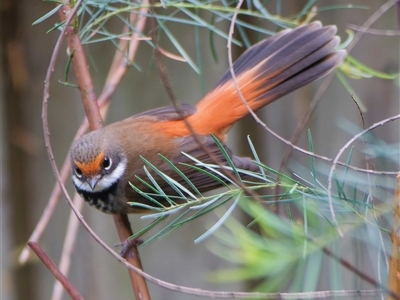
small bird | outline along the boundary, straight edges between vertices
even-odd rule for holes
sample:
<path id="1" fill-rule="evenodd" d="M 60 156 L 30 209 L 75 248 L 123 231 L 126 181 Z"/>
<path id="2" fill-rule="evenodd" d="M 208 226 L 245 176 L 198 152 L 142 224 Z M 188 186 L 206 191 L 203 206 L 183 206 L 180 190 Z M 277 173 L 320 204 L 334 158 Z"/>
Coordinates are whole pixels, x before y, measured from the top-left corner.
<path id="1" fill-rule="evenodd" d="M 215 159 L 227 165 L 226 159 L 210 134 L 216 136 L 222 143 L 226 142 L 226 134 L 235 122 L 247 115 L 249 111 L 238 92 L 230 71 L 227 71 L 215 88 L 204 97 L 196 106 L 182 104 L 178 112 L 173 105 L 147 111 L 89 133 L 74 141 L 70 150 L 72 170 L 72 179 L 77 192 L 91 205 L 106 213 L 145 213 L 147 209 L 131 205 L 132 202 L 150 206 L 156 205 L 139 194 L 131 187 L 130 183 L 143 191 L 151 191 L 136 176 L 147 178 L 141 156 L 145 158 L 165 174 L 187 187 L 187 182 L 163 160 L 159 157 L 160 153 L 175 164 L 196 187 L 201 193 L 221 186 L 220 182 L 181 163 L 193 163 L 183 152 L 205 163 L 215 164 Z M 250 47 L 233 65 L 235 75 L 240 91 L 248 106 L 254 111 L 303 86 L 326 75 L 342 62 L 346 54 L 346 50 L 334 50 L 340 42 L 335 26 L 324 26 L 319 22 L 313 22 L 292 30 L 287 29 Z M 236 156 L 224 145 L 235 167 L 256 172 L 258 168 L 249 158 Z M 159 186 L 168 195 L 176 195 L 175 191 L 163 180 L 155 175 Z M 164 205 L 167 200 L 157 199 Z"/>

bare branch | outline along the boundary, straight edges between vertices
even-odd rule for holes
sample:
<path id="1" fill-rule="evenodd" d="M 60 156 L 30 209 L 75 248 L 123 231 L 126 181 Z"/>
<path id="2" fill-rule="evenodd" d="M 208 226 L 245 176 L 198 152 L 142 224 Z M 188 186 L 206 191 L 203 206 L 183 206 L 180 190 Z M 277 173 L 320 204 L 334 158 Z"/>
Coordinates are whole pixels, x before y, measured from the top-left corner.
<path id="1" fill-rule="evenodd" d="M 73 61 L 75 72 L 77 76 L 84 105 L 91 129 L 99 129 L 102 125 L 102 120 L 95 98 L 94 90 L 84 55 L 83 49 L 78 36 L 74 28 L 69 26 L 83 0 L 78 0 L 73 10 L 68 5 L 64 5 L 62 12 L 60 14 L 61 19 L 65 21 L 65 25 L 61 32 L 54 49 L 46 75 L 44 90 L 43 105 L 42 113 L 44 134 L 46 147 L 53 170 L 59 184 L 75 214 L 87 230 L 94 236 L 95 240 L 99 242 L 99 239 L 83 219 L 80 213 L 75 209 L 61 178 L 56 165 L 49 138 L 48 115 L 47 107 L 48 105 L 50 80 L 51 76 L 64 34 L 66 34 L 70 50 L 75 49 Z M 138 276 L 135 272 L 129 271 L 136 298 L 146 299 L 150 298 L 148 292 L 146 283 L 142 277 Z M 126 215 L 122 216 L 117 215 L 113 217 L 121 240 L 126 240 L 132 233 L 131 229 L 125 227 L 129 222 L 121 222 L 121 220 L 127 219 Z M 127 259 L 137 267 L 141 267 L 139 256 L 135 248 L 136 255 Z"/>
<path id="2" fill-rule="evenodd" d="M 333 184 L 333 174 L 338 164 L 338 161 L 341 156 L 348 147 L 361 136 L 377 127 L 381 126 L 389 122 L 399 119 L 400 115 L 398 115 L 386 119 L 374 124 L 365 130 L 356 135 L 351 139 L 342 147 L 333 161 L 329 174 L 328 181 L 328 193 L 329 207 L 331 212 L 332 220 L 335 225 L 339 225 L 338 224 L 333 206 L 332 192 Z M 361 26 L 364 28 L 368 28 L 377 20 L 388 10 L 398 2 L 398 0 L 390 0 L 384 4 L 368 18 L 366 22 Z M 363 34 L 363 32 L 359 32 L 355 37 L 352 44 L 348 48 L 348 54 L 354 46 L 356 44 Z M 342 235 L 339 227 L 339 234 Z"/>
<path id="3" fill-rule="evenodd" d="M 102 127 L 103 123 L 95 96 L 94 89 L 90 74 L 83 49 L 78 35 L 74 27 L 67 25 L 70 23 L 66 23 L 66 36 L 70 52 L 74 49 L 73 65 L 81 93 L 82 100 L 91 130 L 96 130 Z M 150 299 L 149 294 L 145 280 L 134 272 L 129 271 L 131 282 L 136 298 L 141 299 Z M 113 215 L 114 223 L 116 227 L 120 240 L 124 241 L 130 237 L 133 233 L 131 229 L 126 215 Z M 133 254 L 127 257 L 128 261 L 133 265 L 139 268 L 142 268 L 139 254 L 136 247 L 132 247 Z M 61 20 L 66 20 L 66 14 L 60 13 Z M 70 12 L 69 6 L 65 5 L 66 13 Z"/>
<path id="4" fill-rule="evenodd" d="M 75 246 L 79 222 L 75 215 L 71 211 L 68 222 L 67 229 L 63 244 L 63 248 L 59 265 L 60 272 L 66 276 L 68 276 L 70 265 L 72 253 Z M 61 283 L 58 281 L 56 281 L 54 287 L 53 285 L 53 290 L 51 299 L 54 300 L 62 299 L 62 291 L 63 291 Z M 80 211 L 82 211 L 84 202 L 82 198 L 76 193 L 75 194 L 73 201 L 76 208 Z"/>
<path id="5" fill-rule="evenodd" d="M 44 264 L 54 276 L 63 286 L 72 299 L 77 300 L 82 300 L 84 299 L 70 282 L 60 271 L 56 265 L 47 255 L 36 242 L 29 241 L 28 244 L 29 246 L 35 253 Z"/>

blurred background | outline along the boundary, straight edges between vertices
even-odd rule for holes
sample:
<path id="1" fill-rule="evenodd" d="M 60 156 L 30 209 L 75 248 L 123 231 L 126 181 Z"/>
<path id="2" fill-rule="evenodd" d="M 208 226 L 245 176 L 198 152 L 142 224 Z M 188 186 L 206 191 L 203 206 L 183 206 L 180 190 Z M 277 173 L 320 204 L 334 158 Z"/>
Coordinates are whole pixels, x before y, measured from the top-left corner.
<path id="1" fill-rule="evenodd" d="M 3 0 L 1 4 L 1 145 L 0 152 L 1 170 L 1 243 L 1 299 L 50 299 L 55 279 L 33 254 L 27 264 L 19 265 L 18 257 L 43 212 L 55 182 L 44 144 L 41 115 L 44 79 L 59 31 L 47 32 L 58 20 L 57 14 L 33 27 L 33 22 L 54 8 L 52 2 L 17 0 Z M 217 214 L 210 214 L 146 246 L 140 253 L 144 270 L 155 277 L 175 284 L 204 289 L 238 291 L 250 289 L 247 282 L 222 284 L 208 280 L 209 273 L 230 265 L 209 251 L 207 241 L 196 245 L 192 242 L 218 220 Z M 80 228 L 73 253 L 69 278 L 86 299 L 133 299 L 126 269 L 102 249 L 84 229 Z M 197 75 L 188 64 L 164 58 L 177 99 L 186 103 L 195 103 L 214 87 L 228 67 L 225 39 L 215 37 L 215 46 L 218 56 L 218 64 L 214 60 L 209 45 L 209 32 L 201 28 L 198 33 L 201 38 L 201 52 L 196 54 L 196 45 L 193 41 L 194 27 L 170 23 L 169 28 L 176 36 L 191 57 L 201 56 L 203 76 Z M 307 129 L 311 130 L 316 153 L 332 158 L 361 126 L 360 114 L 347 89 L 335 77 L 299 139 L 298 145 L 308 150 Z M 152 59 L 153 50 L 143 42 L 134 62 L 142 69 L 130 68 L 111 100 L 111 107 L 105 123 L 110 123 L 148 109 L 170 104 Z M 50 92 L 49 115 L 51 142 L 58 166 L 62 165 L 76 131 L 84 115 L 79 92 L 76 88 L 58 83 L 63 80 L 68 59 L 65 40 L 53 73 Z M 331 7 L 318 13 L 314 18 L 325 24 L 336 24 L 343 42 L 349 37 L 345 31 L 349 24 L 361 25 L 387 1 L 380 0 L 314 1 L 285 0 L 262 2 L 272 15 L 278 12 L 285 17 L 298 14 L 306 4 L 312 3 L 318 8 Z M 392 8 L 372 24 L 374 29 L 396 31 L 394 35 L 365 34 L 353 49 L 351 55 L 369 67 L 390 74 L 399 72 L 399 45 L 396 9 Z M 375 78 L 347 79 L 367 110 L 364 114 L 366 126 L 399 113 L 398 81 Z M 307 111 L 309 104 L 323 80 L 320 80 L 261 110 L 258 114 L 271 128 L 288 140 Z M 246 137 L 249 133 L 262 161 L 270 167 L 278 168 L 286 147 L 249 117 L 236 124 L 229 137 L 229 145 L 239 155 L 251 155 Z M 39 243 L 56 264 L 60 258 L 67 223 L 71 210 L 62 197 L 57 208 Z M 111 42 L 102 42 L 85 46 L 97 95 L 101 92 L 115 49 Z M 82 213 L 90 225 L 110 246 L 118 239 L 111 217 L 85 205 Z M 399 138 L 399 122 L 392 122 L 374 131 L 380 142 L 397 145 Z M 152 299 L 199 299 L 197 297 L 176 293 L 149 283 Z M 347 257 L 368 269 L 372 258 L 358 259 L 356 247 L 351 242 L 341 246 L 342 253 L 350 253 Z M 297 172 L 307 172 L 309 158 L 295 152 L 288 166 Z M 395 171 L 399 169 L 398 162 L 384 160 L 374 161 L 376 169 Z M 130 217 L 133 230 L 136 231 L 148 224 L 135 215 Z M 164 36 L 159 43 L 170 52 L 177 53 Z M 229 22 L 219 22 L 218 28 L 228 33 Z M 276 31 L 278 26 L 263 20 L 267 29 Z M 366 162 L 361 157 L 352 164 L 364 167 Z M 343 9 L 332 7 L 347 4 L 355 6 Z M 236 58 L 244 48 L 234 48 Z M 120 29 L 121 23 L 115 22 L 115 33 Z M 261 35 L 254 34 L 251 38 L 256 42 Z M 69 82 L 76 83 L 71 71 Z M 73 192 L 72 185 L 68 180 L 68 189 Z M 362 4 L 366 9 L 355 8 Z"/>

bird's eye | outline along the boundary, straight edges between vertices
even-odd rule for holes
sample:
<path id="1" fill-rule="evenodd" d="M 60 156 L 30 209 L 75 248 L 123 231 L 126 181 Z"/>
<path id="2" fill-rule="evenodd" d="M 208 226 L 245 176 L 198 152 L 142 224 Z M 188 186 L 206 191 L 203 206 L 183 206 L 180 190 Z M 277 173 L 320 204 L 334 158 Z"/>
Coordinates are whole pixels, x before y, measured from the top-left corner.
<path id="1" fill-rule="evenodd" d="M 106 170 L 109 170 L 112 164 L 112 160 L 108 157 L 105 157 L 102 163 L 102 167 Z"/>
<path id="2" fill-rule="evenodd" d="M 83 176 L 81 169 L 77 167 L 75 167 L 75 174 L 76 174 L 78 178 L 82 178 L 82 174 Z"/>

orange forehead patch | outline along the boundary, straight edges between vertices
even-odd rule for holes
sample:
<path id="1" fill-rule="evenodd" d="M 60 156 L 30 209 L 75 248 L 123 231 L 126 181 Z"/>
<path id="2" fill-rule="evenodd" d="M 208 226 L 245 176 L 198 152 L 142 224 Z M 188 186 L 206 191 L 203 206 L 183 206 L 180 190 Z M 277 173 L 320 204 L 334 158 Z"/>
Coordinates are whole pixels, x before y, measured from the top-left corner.
<path id="1" fill-rule="evenodd" d="M 74 164 L 79 168 L 84 176 L 92 176 L 97 174 L 100 172 L 102 163 L 104 159 L 105 155 L 104 153 L 101 153 L 92 161 L 88 163 L 84 163 L 74 160 Z"/>

